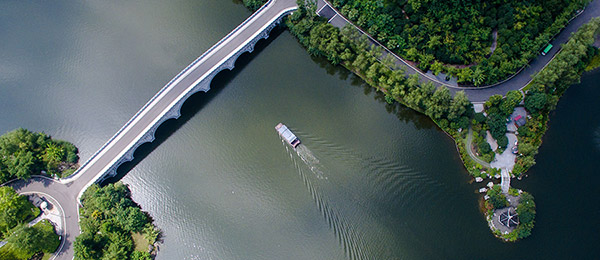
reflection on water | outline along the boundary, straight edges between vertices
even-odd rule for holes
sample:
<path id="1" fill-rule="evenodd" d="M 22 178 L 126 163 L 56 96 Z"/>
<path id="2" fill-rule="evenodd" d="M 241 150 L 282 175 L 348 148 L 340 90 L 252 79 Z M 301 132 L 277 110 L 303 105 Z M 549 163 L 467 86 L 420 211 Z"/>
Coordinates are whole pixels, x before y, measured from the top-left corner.
<path id="1" fill-rule="evenodd" d="M 594 140 L 598 149 L 600 149 L 600 127 L 598 127 L 594 134 Z"/>

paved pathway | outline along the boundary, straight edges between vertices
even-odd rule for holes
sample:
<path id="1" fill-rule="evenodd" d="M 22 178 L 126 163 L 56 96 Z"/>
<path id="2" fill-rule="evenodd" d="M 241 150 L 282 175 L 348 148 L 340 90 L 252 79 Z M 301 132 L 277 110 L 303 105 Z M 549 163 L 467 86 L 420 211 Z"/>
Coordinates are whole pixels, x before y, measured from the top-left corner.
<path id="1" fill-rule="evenodd" d="M 490 164 L 487 162 L 481 159 L 474 154 L 472 149 L 472 145 L 473 133 L 471 128 L 470 127 L 467 135 L 466 146 L 466 147 L 468 154 L 473 160 L 485 167 L 490 168 Z"/>
<path id="2" fill-rule="evenodd" d="M 415 68 L 410 64 L 383 46 L 369 35 L 353 24 L 333 8 L 331 4 L 324 0 L 317 0 L 317 6 L 318 14 L 328 19 L 329 23 L 336 27 L 341 28 L 349 24 L 353 26 L 363 34 L 367 36 L 372 44 L 378 45 L 384 49 L 384 55 L 388 55 L 396 58 L 396 64 L 405 69 L 407 74 L 420 74 L 421 80 L 433 82 L 435 86 L 444 85 L 449 87 L 452 93 L 463 90 L 472 102 L 484 102 L 491 96 L 496 94 L 505 95 L 508 91 L 521 89 L 527 85 L 530 81 L 532 76 L 538 72 L 557 54 L 560 49 L 560 45 L 566 43 L 572 33 L 576 31 L 580 26 L 588 22 L 595 17 L 600 17 L 600 0 L 594 0 L 586 7 L 585 11 L 571 21 L 551 42 L 555 47 L 546 55 L 537 57 L 529 63 L 529 65 L 513 77 L 499 84 L 478 88 L 461 88 L 454 80 L 446 81 L 444 76 L 436 76 L 430 73 L 424 73 Z"/>
<path id="3" fill-rule="evenodd" d="M 490 164 L 492 168 L 497 168 L 501 170 L 501 179 L 502 191 L 507 194 L 510 187 L 510 174 L 514 168 L 516 156 L 511 150 L 514 145 L 515 147 L 515 142 L 517 139 L 516 135 L 512 133 L 507 133 L 506 135 L 509 141 L 508 146 L 503 152 L 502 154 L 496 154 L 494 161 Z"/>

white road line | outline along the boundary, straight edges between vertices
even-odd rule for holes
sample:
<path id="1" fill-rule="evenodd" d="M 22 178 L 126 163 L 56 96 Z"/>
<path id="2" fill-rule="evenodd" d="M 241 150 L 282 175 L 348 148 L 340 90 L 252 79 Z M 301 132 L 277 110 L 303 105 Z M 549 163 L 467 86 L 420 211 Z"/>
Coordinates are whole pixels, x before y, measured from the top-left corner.
<path id="1" fill-rule="evenodd" d="M 62 232 L 61 243 L 59 247 L 55 252 L 50 260 L 54 260 L 62 250 L 65 244 L 67 227 L 65 214 L 63 209 L 59 202 L 53 197 L 46 193 L 42 192 L 24 192 L 18 194 L 26 195 L 37 194 L 41 194 L 53 200 L 60 210 L 62 215 L 63 228 Z"/>
<path id="2" fill-rule="evenodd" d="M 297 9 L 295 6 L 281 11 L 250 37 L 217 63 L 184 91 L 156 117 L 151 123 L 147 125 L 145 129 L 131 142 L 116 156 L 91 180 L 84 187 L 79 193 L 78 198 L 80 198 L 83 193 L 90 185 L 96 181 L 127 152 L 160 120 L 186 95 L 201 81 L 203 80 L 220 66 L 236 54 L 250 42 L 253 40 L 269 26 L 286 13 Z M 114 140 L 109 147 L 107 146 L 103 152 L 102 155 L 116 143 L 152 108 L 149 107 L 132 122 L 122 133 L 119 138 Z M 242 32 L 245 28 L 240 30 L 228 40 L 224 42 L 212 52 L 210 56 Z M 153 106 L 170 91 L 164 91 L 152 106 Z M 249 27 L 255 21 L 246 23 L 245 27 Z M 202 64 L 202 62 L 198 62 L 194 69 L 198 66 Z M 177 82 L 186 77 L 181 77 Z M 96 156 L 101 158 L 101 153 Z M 263 16 L 263 13 L 255 17 Z M 172 86 L 176 85 L 175 82 Z"/>

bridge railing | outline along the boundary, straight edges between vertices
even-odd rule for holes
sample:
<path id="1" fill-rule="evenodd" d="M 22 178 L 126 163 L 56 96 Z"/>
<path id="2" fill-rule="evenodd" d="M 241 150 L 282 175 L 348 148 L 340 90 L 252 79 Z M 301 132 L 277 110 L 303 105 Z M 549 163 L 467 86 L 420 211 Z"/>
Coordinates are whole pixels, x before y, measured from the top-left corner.
<path id="1" fill-rule="evenodd" d="M 180 72 L 172 79 L 151 98 L 134 116 L 130 118 L 128 122 L 122 127 L 99 149 L 83 164 L 79 168 L 76 172 L 71 175 L 71 176 L 61 180 L 61 182 L 70 182 L 78 178 L 81 171 L 95 158 L 124 131 L 127 127 L 131 125 L 134 120 L 149 106 L 163 93 L 170 88 L 173 83 L 186 73 L 207 55 L 218 46 L 233 35 L 274 2 L 276 0 L 270 0 L 256 11 L 243 22 L 228 34 L 206 51 L 199 57 L 190 64 L 184 69 Z"/>

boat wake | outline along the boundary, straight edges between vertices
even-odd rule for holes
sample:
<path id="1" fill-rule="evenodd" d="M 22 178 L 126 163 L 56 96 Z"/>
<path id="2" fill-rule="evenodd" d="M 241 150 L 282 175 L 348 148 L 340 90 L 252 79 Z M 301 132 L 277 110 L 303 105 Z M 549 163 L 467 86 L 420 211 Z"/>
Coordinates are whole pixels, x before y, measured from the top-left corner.
<path id="1" fill-rule="evenodd" d="M 317 178 L 322 179 L 327 179 L 327 178 L 323 173 L 319 160 L 315 157 L 313 152 L 304 145 L 300 144 L 296 149 L 297 154 L 308 167 L 316 176 Z"/>
<path id="2" fill-rule="evenodd" d="M 327 179 L 321 168 L 322 166 L 312 151 L 304 145 L 301 144 L 294 150 L 303 163 L 299 162 L 293 154 L 293 150 L 282 140 L 282 143 L 286 149 L 297 171 L 306 187 L 309 191 L 319 210 L 341 245 L 348 259 L 355 260 L 361 260 L 372 259 L 364 248 L 368 248 L 364 238 L 356 228 L 348 222 L 338 210 L 331 206 L 331 203 L 326 199 L 320 191 L 319 186 L 325 184 Z M 304 165 L 314 174 L 307 174 Z"/>

